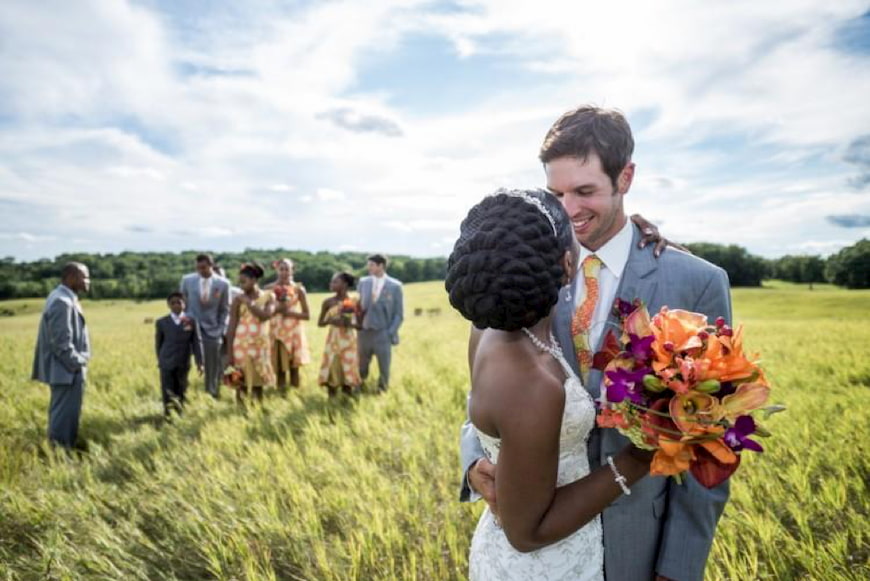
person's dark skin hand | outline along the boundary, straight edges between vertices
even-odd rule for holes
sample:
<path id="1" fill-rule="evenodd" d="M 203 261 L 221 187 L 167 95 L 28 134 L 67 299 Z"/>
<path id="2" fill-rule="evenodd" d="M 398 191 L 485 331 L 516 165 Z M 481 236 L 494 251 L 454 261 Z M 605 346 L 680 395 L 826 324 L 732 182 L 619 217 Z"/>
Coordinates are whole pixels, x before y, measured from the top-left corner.
<path id="1" fill-rule="evenodd" d="M 479 493 L 488 504 L 491 512 L 497 516 L 497 510 L 495 480 L 496 469 L 495 465 L 490 462 L 485 458 L 480 458 L 469 470 L 468 475 L 469 483 L 473 490 Z"/>
<path id="2" fill-rule="evenodd" d="M 638 214 L 631 215 L 631 221 L 639 227 L 642 234 L 642 238 L 638 245 L 639 248 L 644 248 L 649 244 L 655 243 L 654 254 L 658 258 L 668 245 L 685 252 L 691 253 L 688 249 L 681 245 L 665 238 L 661 236 L 658 227 Z"/>
<path id="3" fill-rule="evenodd" d="M 656 575 L 655 580 L 656 581 L 676 581 L 661 575 Z"/>

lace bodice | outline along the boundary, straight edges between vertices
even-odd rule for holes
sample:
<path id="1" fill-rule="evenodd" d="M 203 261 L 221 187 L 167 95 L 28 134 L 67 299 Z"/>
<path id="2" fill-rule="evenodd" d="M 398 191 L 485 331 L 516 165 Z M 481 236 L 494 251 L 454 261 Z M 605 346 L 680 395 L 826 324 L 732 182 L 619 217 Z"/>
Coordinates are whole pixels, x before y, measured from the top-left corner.
<path id="1" fill-rule="evenodd" d="M 556 581 L 560 580 L 603 581 L 603 544 L 600 517 L 596 518 L 567 538 L 539 550 L 521 554 L 511 546 L 497 521 L 487 507 L 482 515 L 473 539 L 469 561 L 471 581 Z M 560 438 L 557 486 L 562 487 L 589 474 L 587 446 L 588 437 L 594 426 L 596 413 L 593 400 L 560 352 L 553 354 L 565 370 L 566 378 L 564 383 L 565 399 Z M 501 440 L 476 430 L 486 457 L 497 465 Z"/>

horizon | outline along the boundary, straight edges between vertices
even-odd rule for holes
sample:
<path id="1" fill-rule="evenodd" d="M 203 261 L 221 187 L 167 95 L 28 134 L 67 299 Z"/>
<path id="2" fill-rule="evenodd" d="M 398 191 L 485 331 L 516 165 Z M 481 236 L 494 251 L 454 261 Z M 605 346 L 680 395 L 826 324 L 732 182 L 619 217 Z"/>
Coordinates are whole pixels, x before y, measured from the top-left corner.
<path id="1" fill-rule="evenodd" d="M 625 207 L 657 224 L 665 237 L 684 243 L 736 244 L 761 257 L 832 254 L 870 235 L 870 18 L 867 2 L 807 0 L 787 8 L 746 2 L 726 3 L 715 10 L 689 2 L 564 2 L 386 0 L 235 4 L 227 1 L 191 6 L 163 0 L 98 0 L 37 6 L 25 0 L 10 0 L 0 13 L 0 212 L 10 218 L 0 228 L 0 255 L 28 263 L 64 253 L 178 252 L 193 245 L 219 253 L 244 248 L 292 247 L 307 252 L 379 251 L 421 258 L 447 257 L 468 208 L 499 187 L 528 188 L 545 185 L 536 152 L 550 124 L 566 110 L 587 102 L 624 111 L 635 133 L 637 173 Z"/>

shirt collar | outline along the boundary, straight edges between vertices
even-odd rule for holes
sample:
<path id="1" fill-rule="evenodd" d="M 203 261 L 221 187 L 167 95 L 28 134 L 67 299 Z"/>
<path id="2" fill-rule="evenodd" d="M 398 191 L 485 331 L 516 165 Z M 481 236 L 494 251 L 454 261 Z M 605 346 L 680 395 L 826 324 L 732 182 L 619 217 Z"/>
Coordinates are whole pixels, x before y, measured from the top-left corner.
<path id="1" fill-rule="evenodd" d="M 581 245 L 579 262 L 582 266 L 582 262 L 588 255 L 595 254 L 606 268 L 618 278 L 620 277 L 627 263 L 631 249 L 632 239 L 632 224 L 630 219 L 627 219 L 625 224 L 620 231 L 600 248 L 594 252 Z"/>
<path id="2" fill-rule="evenodd" d="M 187 316 L 185 312 L 183 311 L 178 315 L 177 316 L 174 312 L 170 311 L 170 315 L 173 321 L 177 324 L 179 324 L 182 318 Z"/>

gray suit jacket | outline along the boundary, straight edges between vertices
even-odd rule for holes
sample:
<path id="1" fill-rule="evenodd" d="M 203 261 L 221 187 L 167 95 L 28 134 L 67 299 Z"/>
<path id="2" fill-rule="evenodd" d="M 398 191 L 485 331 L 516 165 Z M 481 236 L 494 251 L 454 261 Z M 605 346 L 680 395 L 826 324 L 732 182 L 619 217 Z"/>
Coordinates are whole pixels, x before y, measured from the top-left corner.
<path id="1" fill-rule="evenodd" d="M 216 341 L 220 339 L 226 334 L 229 314 L 229 283 L 226 279 L 212 274 L 211 290 L 209 300 L 203 304 L 200 297 L 200 277 L 196 272 L 184 276 L 181 281 L 180 292 L 184 295 L 186 306 L 186 312 L 199 323 L 203 339 L 207 340 Z"/>
<path id="2" fill-rule="evenodd" d="M 398 330 L 403 320 L 403 294 L 402 283 L 394 278 L 387 276 L 377 301 L 372 302 L 373 277 L 367 276 L 360 280 L 358 287 L 363 315 L 362 328 L 368 330 L 387 330 L 393 344 L 398 344 L 399 340 Z"/>
<path id="3" fill-rule="evenodd" d="M 46 301 L 39 328 L 32 373 L 32 379 L 55 385 L 71 385 L 76 374 L 81 372 L 83 381 L 86 376 L 86 368 L 91 355 L 88 332 L 83 314 L 79 307 L 75 293 L 65 285 L 60 285 L 50 293 Z"/>
<path id="4" fill-rule="evenodd" d="M 630 581 L 652 579 L 654 572 L 679 581 L 701 581 L 717 523 L 728 497 L 728 481 L 713 490 L 707 490 L 688 475 L 681 486 L 663 477 L 647 477 L 633 485 L 631 496 L 622 496 L 603 512 L 606 581 Z M 639 297 L 653 315 L 663 306 L 705 313 L 711 321 L 720 315 L 731 321 L 731 307 L 727 275 L 724 270 L 692 255 L 669 248 L 656 260 L 650 246 L 642 250 L 637 248 L 641 232 L 634 226 L 632 247 L 616 296 L 630 302 Z M 614 456 L 629 441 L 615 430 L 595 428 L 590 436 L 588 447 L 591 468 L 596 469 L 609 454 Z M 574 288 L 565 287 L 561 292 L 553 325 L 554 334 L 566 354 L 574 353 L 570 327 L 574 306 Z M 462 430 L 462 463 L 465 473 L 471 464 L 483 455 L 472 426 L 467 421 Z M 602 372 L 592 370 L 586 388 L 596 400 L 600 395 Z M 461 500 L 471 497 L 464 477 Z M 611 315 L 607 327 L 616 329 L 619 322 Z M 568 357 L 570 363 L 578 373 L 576 357 Z"/>

